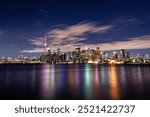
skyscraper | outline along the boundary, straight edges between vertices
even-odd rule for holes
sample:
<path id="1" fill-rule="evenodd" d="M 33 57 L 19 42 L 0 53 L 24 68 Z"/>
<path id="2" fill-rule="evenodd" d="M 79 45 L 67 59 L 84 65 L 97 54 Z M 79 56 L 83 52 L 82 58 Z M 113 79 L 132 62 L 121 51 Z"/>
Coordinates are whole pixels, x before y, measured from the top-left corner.
<path id="1" fill-rule="evenodd" d="M 113 53 L 113 58 L 116 59 L 118 58 L 117 52 L 115 50 Z"/>
<path id="2" fill-rule="evenodd" d="M 123 58 L 125 58 L 125 50 L 123 49 L 121 49 L 120 53 L 120 57 Z"/>
<path id="3" fill-rule="evenodd" d="M 75 51 L 78 55 L 80 52 L 80 47 L 76 47 L 75 50 Z"/>

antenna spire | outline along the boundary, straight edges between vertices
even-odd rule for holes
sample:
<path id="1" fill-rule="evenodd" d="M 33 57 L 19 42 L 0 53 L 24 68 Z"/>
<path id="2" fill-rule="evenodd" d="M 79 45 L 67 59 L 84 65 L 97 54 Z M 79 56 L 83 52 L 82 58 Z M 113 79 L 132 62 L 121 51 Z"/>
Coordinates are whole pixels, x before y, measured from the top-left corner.
<path id="1" fill-rule="evenodd" d="M 45 33 L 44 44 L 45 54 L 46 56 L 47 46 L 47 40 L 46 35 Z"/>

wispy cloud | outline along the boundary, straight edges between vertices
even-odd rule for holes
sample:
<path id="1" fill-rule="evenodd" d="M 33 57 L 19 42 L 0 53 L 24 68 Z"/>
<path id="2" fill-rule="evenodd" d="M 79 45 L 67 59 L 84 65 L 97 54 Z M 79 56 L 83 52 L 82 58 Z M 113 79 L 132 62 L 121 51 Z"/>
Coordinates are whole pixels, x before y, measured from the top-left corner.
<path id="1" fill-rule="evenodd" d="M 109 25 L 105 25 L 101 26 L 98 25 L 94 22 L 89 22 L 87 23 L 81 23 L 67 27 L 63 29 L 59 29 L 59 28 L 52 30 L 48 32 L 48 36 L 51 40 L 51 44 L 60 45 L 68 44 L 69 43 L 76 44 L 80 41 L 82 40 L 86 40 L 87 39 L 86 35 L 90 33 L 90 34 L 95 33 L 105 33 L 110 30 L 113 26 Z M 66 42 L 68 43 L 63 43 Z"/>
<path id="2" fill-rule="evenodd" d="M 139 24 L 143 22 L 141 19 L 128 15 L 126 15 L 124 16 L 116 17 L 108 20 L 108 22 L 112 24 L 113 25 L 118 26 L 122 25 L 120 26 L 127 25 L 125 26 L 130 26 L 134 24 Z"/>
<path id="3" fill-rule="evenodd" d="M 44 42 L 43 39 L 44 41 L 43 37 L 38 37 L 40 38 L 33 39 L 29 39 L 30 43 L 30 44 L 38 46 L 43 46 Z"/>
<path id="4" fill-rule="evenodd" d="M 20 52 L 25 53 L 40 53 L 44 52 L 44 48 L 33 48 L 35 49 L 27 50 L 23 50 Z"/>
<path id="5" fill-rule="evenodd" d="M 81 41 L 83 41 L 87 39 L 87 34 L 101 33 L 105 33 L 114 27 L 111 25 L 97 25 L 97 23 L 93 22 L 82 22 L 71 26 L 66 27 L 62 29 L 63 28 L 58 28 L 58 27 L 48 31 L 46 34 L 47 34 L 47 38 L 48 46 L 51 47 L 62 46 L 68 48 L 71 46 L 82 45 Z M 43 47 L 44 43 L 44 37 L 37 37 L 39 38 L 31 39 L 29 40 L 32 45 L 39 47 Z M 24 50 L 21 52 L 29 52 Z M 35 50 L 34 48 L 33 50 Z"/>
<path id="6" fill-rule="evenodd" d="M 105 43 L 92 45 L 90 45 L 94 47 L 97 46 L 101 47 L 102 50 L 112 50 L 127 49 L 137 49 L 150 48 L 150 35 L 145 35 L 147 36 L 142 36 L 134 38 L 130 38 L 126 41 L 117 41 L 115 42 Z"/>
<path id="7" fill-rule="evenodd" d="M 102 48 L 100 49 L 104 51 L 113 50 L 128 49 L 137 49 L 150 48 L 150 35 L 146 35 L 148 36 L 144 36 L 133 38 L 129 38 L 128 41 L 118 41 L 107 43 L 90 44 L 88 45 L 89 47 L 95 49 L 93 48 L 98 47 Z M 74 48 L 76 45 L 77 44 L 68 43 L 67 45 L 61 46 L 64 51 L 70 51 L 74 50 Z M 21 52 L 28 53 L 43 52 L 44 52 L 44 48 L 35 48 L 32 50 L 33 49 L 29 50 L 24 50 Z M 86 46 L 84 43 L 80 43 L 80 47 L 81 49 L 85 49 L 85 45 Z"/>
<path id="8" fill-rule="evenodd" d="M 98 34 L 105 33 L 114 28 L 116 26 L 114 25 L 97 25 L 97 23 L 93 22 L 82 22 L 77 24 L 63 28 L 63 29 L 58 27 L 48 31 L 46 34 L 47 34 L 47 39 L 48 47 L 51 48 L 62 47 L 62 50 L 67 51 L 75 50 L 74 49 L 75 46 L 79 46 L 83 49 L 84 49 L 86 45 L 86 41 L 88 38 L 87 34 L 93 34 L 97 33 Z M 127 40 L 125 41 L 113 41 L 105 43 L 88 44 L 89 47 L 94 48 L 98 46 L 99 47 L 103 50 L 109 50 L 128 49 L 137 49 L 146 48 L 150 48 L 150 35 L 146 35 L 144 36 L 138 36 L 134 38 L 123 38 L 120 40 Z M 31 44 L 36 47 L 30 50 L 22 50 L 21 52 L 25 53 L 29 53 L 42 52 L 44 51 L 43 44 L 44 46 L 44 35 L 43 37 L 39 37 L 34 39 L 30 39 L 30 44 Z"/>

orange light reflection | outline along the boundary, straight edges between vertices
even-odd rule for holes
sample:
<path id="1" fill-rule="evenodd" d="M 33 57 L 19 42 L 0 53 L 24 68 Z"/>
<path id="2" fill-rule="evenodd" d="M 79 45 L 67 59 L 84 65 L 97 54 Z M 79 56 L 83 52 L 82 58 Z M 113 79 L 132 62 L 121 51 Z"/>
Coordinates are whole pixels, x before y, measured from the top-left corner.
<path id="1" fill-rule="evenodd" d="M 116 73 L 116 68 L 114 64 L 112 64 L 111 66 L 110 73 L 111 71 L 110 84 L 110 89 L 111 99 L 116 100 L 116 99 L 120 99 L 119 88 L 118 83 L 118 79 Z"/>

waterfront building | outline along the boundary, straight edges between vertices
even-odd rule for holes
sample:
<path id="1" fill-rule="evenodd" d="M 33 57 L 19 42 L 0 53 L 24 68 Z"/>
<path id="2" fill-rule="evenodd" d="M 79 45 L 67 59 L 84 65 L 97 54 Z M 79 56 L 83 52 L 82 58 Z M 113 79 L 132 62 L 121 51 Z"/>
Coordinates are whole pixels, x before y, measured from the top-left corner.
<path id="1" fill-rule="evenodd" d="M 95 55 L 95 61 L 100 62 L 100 48 L 98 47 L 96 47 L 96 49 L 94 53 Z"/>
<path id="2" fill-rule="evenodd" d="M 120 57 L 123 58 L 125 58 L 125 50 L 123 49 L 121 49 L 120 53 Z"/>
<path id="3" fill-rule="evenodd" d="M 76 47 L 74 51 L 70 52 L 70 51 L 65 53 L 61 52 L 61 49 L 59 48 L 56 49 L 56 53 L 54 49 L 53 49 L 52 53 L 50 49 L 48 49 L 48 51 L 46 55 L 42 55 L 40 56 L 40 60 L 41 62 L 56 63 L 98 63 L 115 64 L 141 64 L 141 63 L 145 64 L 149 64 L 150 62 L 149 56 L 148 55 L 138 56 L 138 58 L 136 57 L 130 57 L 130 53 L 129 52 L 125 53 L 125 51 L 123 48 L 120 52 L 120 57 L 118 57 L 118 55 L 116 51 L 113 52 L 112 56 L 107 56 L 109 55 L 105 52 L 100 51 L 100 49 L 98 46 L 95 50 L 93 49 L 89 49 L 83 50 L 81 51 L 79 47 Z M 22 61 L 20 57 L 19 60 L 20 63 Z"/>
<path id="4" fill-rule="evenodd" d="M 49 47 L 48 49 L 47 52 L 48 50 L 48 55 L 51 55 L 52 53 Z"/>
<path id="5" fill-rule="evenodd" d="M 116 50 L 115 52 L 114 50 L 112 58 L 115 59 L 119 58 L 118 57 Z"/>
<path id="6" fill-rule="evenodd" d="M 76 54 L 79 54 L 80 52 L 80 47 L 76 47 L 75 50 Z"/>
<path id="7" fill-rule="evenodd" d="M 61 53 L 61 49 L 59 48 L 57 48 L 57 52 L 56 52 L 59 56 Z"/>
<path id="8" fill-rule="evenodd" d="M 106 52 L 102 52 L 102 54 L 101 55 L 103 60 L 109 59 L 108 58 L 108 54 Z"/>
<path id="9" fill-rule="evenodd" d="M 130 53 L 128 51 L 126 54 L 126 58 L 129 59 L 130 57 Z"/>

